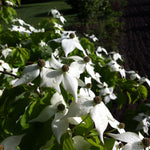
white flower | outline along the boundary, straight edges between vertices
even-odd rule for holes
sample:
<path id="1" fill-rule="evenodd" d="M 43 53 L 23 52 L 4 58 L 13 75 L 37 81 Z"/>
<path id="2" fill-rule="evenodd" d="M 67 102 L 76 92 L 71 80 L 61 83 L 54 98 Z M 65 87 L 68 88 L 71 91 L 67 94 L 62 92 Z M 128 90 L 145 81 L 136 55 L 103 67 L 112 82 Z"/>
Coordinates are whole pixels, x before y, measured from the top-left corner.
<path id="1" fill-rule="evenodd" d="M 12 70 L 11 69 L 8 63 L 6 63 L 2 60 L 0 60 L 0 71 L 6 71 L 4 70 L 8 71 Z"/>
<path id="2" fill-rule="evenodd" d="M 39 44 L 41 47 L 45 47 L 48 46 L 42 39 Z"/>
<path id="3" fill-rule="evenodd" d="M 31 31 L 22 26 L 12 25 L 12 28 L 9 29 L 12 31 L 16 31 L 21 33 L 22 34 L 27 33 L 29 36 L 31 33 Z"/>
<path id="4" fill-rule="evenodd" d="M 94 71 L 94 67 L 92 66 L 93 64 L 91 60 L 88 56 L 86 56 L 83 58 L 79 56 L 73 56 L 66 58 L 68 59 L 72 59 L 76 61 L 72 63 L 72 65 L 77 67 L 78 65 L 79 70 L 78 68 L 78 72 L 80 72 L 80 74 L 84 72 L 86 70 L 91 77 L 99 83 L 101 83 L 100 80 L 100 76 L 101 78 L 100 74 Z"/>
<path id="5" fill-rule="evenodd" d="M 144 133 L 147 133 L 145 134 L 149 135 L 148 130 L 149 132 L 150 122 L 150 116 L 147 115 L 143 113 L 139 113 L 136 117 L 132 118 L 135 120 L 139 122 L 139 123 L 136 129 L 137 130 L 143 129 Z"/>
<path id="6" fill-rule="evenodd" d="M 62 16 L 64 15 L 60 15 L 60 17 L 59 17 L 61 22 L 64 24 L 66 21 L 66 19 Z"/>
<path id="7" fill-rule="evenodd" d="M 147 86 L 150 86 L 150 80 L 148 78 L 144 77 L 143 77 L 139 79 L 139 83 L 142 84 L 145 82 L 149 85 Z"/>
<path id="8" fill-rule="evenodd" d="M 123 61 L 122 56 L 117 52 L 111 52 L 108 54 L 111 54 L 114 61 L 117 61 L 119 58 L 122 62 Z"/>
<path id="9" fill-rule="evenodd" d="M 55 9 L 51 9 L 50 11 L 54 18 L 60 18 L 60 14 L 61 15 L 59 11 L 58 10 L 54 8 Z"/>
<path id="10" fill-rule="evenodd" d="M 137 79 L 140 80 L 141 78 L 138 73 L 137 73 L 134 71 L 127 71 L 125 72 L 130 74 L 130 79 L 133 80 Z"/>
<path id="11" fill-rule="evenodd" d="M 11 21 L 13 22 L 19 22 L 19 23 L 21 26 L 26 25 L 30 25 L 26 23 L 21 19 L 17 18 L 16 18 Z"/>
<path id="12" fill-rule="evenodd" d="M 110 69 L 112 72 L 115 71 L 119 72 L 122 78 L 125 78 L 126 76 L 125 72 L 126 72 L 124 68 L 118 64 L 115 60 L 111 60 L 107 65 L 111 68 Z"/>
<path id="13" fill-rule="evenodd" d="M 64 24 L 66 21 L 66 20 L 62 15 L 61 13 L 60 15 L 60 13 L 57 9 L 53 8 L 55 9 L 51 9 L 51 11 L 50 11 L 54 18 L 59 18 L 62 23 Z M 49 13 L 48 12 L 48 14 L 49 14 Z"/>
<path id="14" fill-rule="evenodd" d="M 51 105 L 46 106 L 37 117 L 29 121 L 30 123 L 35 122 L 44 122 L 51 118 L 51 117 L 55 115 L 54 119 L 51 124 L 53 132 L 56 137 L 58 142 L 60 143 L 60 139 L 63 133 L 67 132 L 66 131 L 69 127 L 69 123 L 76 125 L 80 123 L 83 120 L 79 117 L 74 117 L 67 119 L 69 118 L 64 118 L 64 117 L 68 111 L 67 106 L 64 100 L 62 95 L 57 92 L 52 96 L 51 101 Z"/>
<path id="15" fill-rule="evenodd" d="M 103 102 L 102 102 L 100 97 L 99 96 L 93 97 L 89 97 L 87 92 L 87 95 L 85 95 L 85 92 L 83 96 L 82 95 L 80 90 L 80 97 L 78 98 L 78 102 L 76 103 L 73 101 L 70 106 L 69 110 L 65 118 L 72 117 L 80 117 L 90 113 L 90 115 L 95 124 L 95 126 L 99 134 L 101 140 L 104 144 L 103 135 L 103 134 L 105 130 L 107 127 L 108 123 L 114 128 L 118 129 L 119 132 L 124 132 L 124 129 L 120 129 L 119 127 L 120 123 L 116 120 L 114 118 L 108 109 Z"/>
<path id="16" fill-rule="evenodd" d="M 150 145 L 150 139 L 148 138 L 144 138 L 139 132 L 139 135 L 135 133 L 131 132 L 123 132 L 125 133 L 118 134 L 108 133 L 109 136 L 117 140 L 127 143 L 126 145 L 122 147 L 122 150 L 143 150 L 147 149 Z"/>
<path id="17" fill-rule="evenodd" d="M 12 2 L 7 0 L 8 1 L 5 1 L 6 4 L 10 6 L 15 6 Z"/>
<path id="18" fill-rule="evenodd" d="M 96 51 L 98 53 L 104 52 L 107 56 L 108 54 L 108 53 L 106 49 L 100 46 L 99 45 Z"/>
<path id="19" fill-rule="evenodd" d="M 18 86 L 22 84 L 26 84 L 31 82 L 40 75 L 40 72 L 43 73 L 45 72 L 44 66 L 48 66 L 48 61 L 44 62 L 46 61 L 42 60 L 39 59 L 37 64 L 33 64 L 26 66 L 24 70 L 23 71 L 21 78 L 16 81 L 13 85 L 13 87 L 14 87 Z"/>
<path id="20" fill-rule="evenodd" d="M 90 38 L 95 42 L 99 39 L 93 34 L 90 36 L 88 37 Z"/>
<path id="21" fill-rule="evenodd" d="M 85 51 L 81 45 L 78 39 L 78 37 L 76 37 L 76 35 L 72 33 L 70 34 L 69 35 L 70 38 L 66 39 L 63 39 L 61 43 L 63 49 L 65 53 L 66 58 L 70 52 L 71 53 L 75 48 L 76 48 L 82 51 L 84 55 L 86 55 Z"/>
<path id="22" fill-rule="evenodd" d="M 86 94 L 88 93 L 88 96 L 92 97 L 96 96 L 95 95 L 93 91 L 91 89 L 92 86 L 91 77 L 87 78 L 86 76 L 85 78 L 85 82 L 82 88 L 80 88 L 80 91 L 79 96 L 81 92 L 81 95 L 82 97 L 84 93 L 85 95 L 86 97 L 87 95 Z"/>
<path id="23" fill-rule="evenodd" d="M 2 50 L 2 54 L 4 57 L 5 58 L 8 56 L 10 56 L 12 51 L 10 48 L 6 48 Z"/>
<path id="24" fill-rule="evenodd" d="M 51 87 L 55 88 L 60 94 L 60 86 L 59 88 L 60 83 L 62 83 L 65 90 L 67 91 L 74 96 L 75 100 L 77 100 L 77 96 L 78 82 L 77 78 L 79 78 L 79 74 L 75 67 L 71 65 L 69 66 L 61 63 L 54 58 L 53 53 L 51 59 L 50 64 L 52 69 L 49 69 L 45 68 L 45 72 L 41 73 L 42 82 L 41 83 L 40 87 Z"/>
<path id="25" fill-rule="evenodd" d="M 24 135 L 23 133 L 23 135 L 11 136 L 7 137 L 5 140 L 0 143 L 0 149 L 1 149 L 4 150 L 2 149 L 7 150 L 18 150 L 17 146 L 19 145 Z"/>
<path id="26" fill-rule="evenodd" d="M 109 103 L 111 99 L 114 100 L 117 98 L 115 94 L 113 93 L 113 89 L 115 88 L 111 87 L 108 87 L 107 82 L 106 84 L 104 81 L 103 86 L 98 86 L 102 89 L 99 90 L 100 94 L 100 95 L 104 96 L 104 98 L 105 104 Z"/>

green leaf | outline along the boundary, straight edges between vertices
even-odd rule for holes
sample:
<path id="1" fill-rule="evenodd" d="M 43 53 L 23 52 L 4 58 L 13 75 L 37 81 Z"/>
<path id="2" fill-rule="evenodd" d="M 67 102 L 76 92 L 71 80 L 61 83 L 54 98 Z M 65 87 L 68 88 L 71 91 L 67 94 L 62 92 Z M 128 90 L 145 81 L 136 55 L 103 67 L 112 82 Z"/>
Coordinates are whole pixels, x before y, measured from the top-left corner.
<path id="1" fill-rule="evenodd" d="M 112 150 L 113 147 L 115 142 L 115 139 L 109 138 L 111 139 L 105 138 L 104 139 L 104 150 Z"/>
<path id="2" fill-rule="evenodd" d="M 75 150 L 75 148 L 74 148 L 72 139 L 69 134 L 70 133 L 66 133 L 62 136 L 63 144 L 62 150 Z"/>

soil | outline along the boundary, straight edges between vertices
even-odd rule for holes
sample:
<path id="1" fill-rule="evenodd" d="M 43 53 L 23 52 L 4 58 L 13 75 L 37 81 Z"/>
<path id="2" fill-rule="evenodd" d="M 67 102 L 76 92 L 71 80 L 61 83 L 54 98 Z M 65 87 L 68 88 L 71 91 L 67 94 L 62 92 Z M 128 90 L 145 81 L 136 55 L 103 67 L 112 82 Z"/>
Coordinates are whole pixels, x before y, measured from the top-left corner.
<path id="1" fill-rule="evenodd" d="M 127 0 L 127 6 L 126 6 L 124 15 L 121 19 L 125 24 L 124 28 L 125 30 L 125 36 L 124 36 L 119 48 L 120 50 L 120 52 L 123 56 L 125 60 L 125 69 L 128 70 L 134 70 L 138 72 L 140 76 L 148 76 L 149 79 L 150 77 L 150 0 Z"/>

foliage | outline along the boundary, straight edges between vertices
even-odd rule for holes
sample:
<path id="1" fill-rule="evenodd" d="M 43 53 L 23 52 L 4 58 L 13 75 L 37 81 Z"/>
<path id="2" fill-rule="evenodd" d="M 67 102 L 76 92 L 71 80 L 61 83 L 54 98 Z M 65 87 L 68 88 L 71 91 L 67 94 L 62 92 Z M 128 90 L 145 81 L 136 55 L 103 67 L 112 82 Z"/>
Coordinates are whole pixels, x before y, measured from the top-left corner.
<path id="1" fill-rule="evenodd" d="M 54 150 L 58 149 L 65 150 L 79 150 L 84 148 L 94 150 L 110 150 L 114 148 L 117 141 L 115 137 L 119 137 L 120 142 L 120 135 L 129 135 L 126 131 L 126 127 L 123 122 L 127 123 L 127 130 L 134 134 L 136 126 L 134 117 L 138 118 L 139 124 L 143 119 L 147 119 L 141 128 L 136 129 L 145 136 L 148 133 L 143 129 L 148 128 L 149 121 L 148 116 L 149 104 L 147 98 L 148 94 L 148 90 L 144 84 L 150 85 L 149 79 L 139 76 L 135 71 L 128 71 L 123 68 L 123 60 L 121 55 L 117 52 L 107 52 L 107 50 L 84 37 L 79 37 L 75 31 L 68 31 L 64 30 L 63 16 L 55 9 L 50 10 L 54 17 L 41 21 L 36 28 L 17 18 L 13 19 L 9 27 L 3 29 L 0 33 L 0 42 L 1 46 L 0 51 L 0 125 L 0 146 L 7 150 L 10 148 L 25 150 Z M 142 150 L 146 147 L 141 140 L 137 142 L 134 138 L 132 147 L 140 145 Z M 139 113 L 143 113 L 144 118 L 139 118 Z M 119 114 L 123 115 L 116 119 L 114 118 Z M 115 135 L 109 133 L 120 133 Z"/>

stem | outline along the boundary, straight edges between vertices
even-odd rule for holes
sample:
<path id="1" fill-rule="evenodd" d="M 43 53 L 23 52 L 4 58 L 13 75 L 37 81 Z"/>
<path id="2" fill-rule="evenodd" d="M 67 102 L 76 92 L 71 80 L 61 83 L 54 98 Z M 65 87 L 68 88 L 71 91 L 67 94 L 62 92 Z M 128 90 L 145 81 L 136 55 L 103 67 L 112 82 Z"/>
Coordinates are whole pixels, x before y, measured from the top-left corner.
<path id="1" fill-rule="evenodd" d="M 0 73 L 5 74 L 12 76 L 16 78 L 18 78 L 20 77 L 9 72 L 4 71 L 0 71 Z"/>

